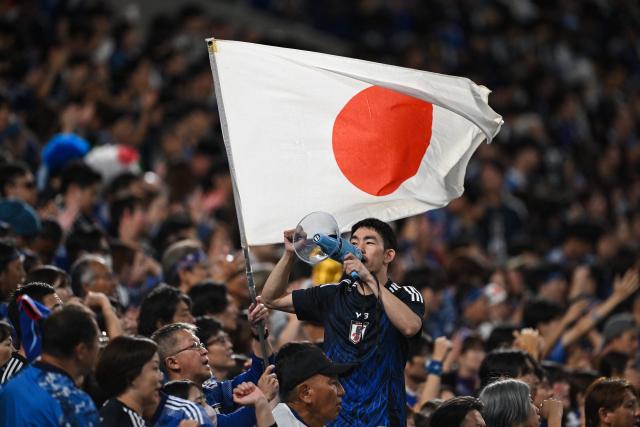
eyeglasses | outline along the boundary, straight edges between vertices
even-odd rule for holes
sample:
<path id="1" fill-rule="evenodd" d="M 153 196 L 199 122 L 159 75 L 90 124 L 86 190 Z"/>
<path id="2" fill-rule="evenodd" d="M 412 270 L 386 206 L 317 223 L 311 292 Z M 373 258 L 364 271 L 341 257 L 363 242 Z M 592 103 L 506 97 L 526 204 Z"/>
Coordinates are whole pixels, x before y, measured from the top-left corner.
<path id="1" fill-rule="evenodd" d="M 192 350 L 201 351 L 199 350 L 205 349 L 206 351 L 206 347 L 201 342 L 197 341 L 193 341 L 191 345 L 178 351 L 171 356 L 168 357 L 172 357 L 178 354 L 185 351 Z"/>

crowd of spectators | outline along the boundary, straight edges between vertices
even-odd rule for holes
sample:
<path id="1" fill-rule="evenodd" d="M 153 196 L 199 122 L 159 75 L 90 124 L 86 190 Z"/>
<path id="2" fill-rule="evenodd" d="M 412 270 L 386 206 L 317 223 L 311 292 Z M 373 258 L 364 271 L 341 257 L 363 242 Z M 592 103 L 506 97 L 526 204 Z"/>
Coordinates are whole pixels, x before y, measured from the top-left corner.
<path id="1" fill-rule="evenodd" d="M 135 17 L 100 1 L 68 2 L 4 2 L 0 14 L 0 320 L 0 418 L 37 416 L 33 404 L 59 419 L 73 416 L 83 425 L 98 424 L 98 409 L 106 425 L 191 425 L 271 425 L 276 399 L 324 424 L 336 418 L 292 385 L 285 397 L 277 383 L 296 367 L 291 358 L 281 357 L 284 368 L 266 366 L 281 347 L 300 352 L 291 342 L 322 342 L 322 329 L 291 314 L 268 313 L 259 300 L 252 305 L 246 283 L 232 191 L 204 38 L 214 37 L 305 48 L 301 42 L 238 26 L 198 6 L 181 6 L 176 13 L 154 16 L 146 28 Z M 400 245 L 389 277 L 420 290 L 426 307 L 422 333 L 410 341 L 405 376 L 409 421 L 417 426 L 435 425 L 510 425 L 532 425 L 530 406 L 552 426 L 605 425 L 623 405 L 638 417 L 634 394 L 640 387 L 639 327 L 640 177 L 640 5 L 610 0 L 571 1 L 364 0 L 356 2 L 251 0 L 247 7 L 342 38 L 355 57 L 468 78 L 493 90 L 488 102 L 506 121 L 494 143 L 481 145 L 468 166 L 464 194 L 446 207 L 392 223 Z M 291 275 L 291 290 L 339 280 L 340 268 L 326 262 L 312 269 L 299 262 Z M 258 293 L 282 252 L 280 244 L 251 248 Z M 46 376 L 51 397 L 30 395 L 29 390 Z M 268 326 L 268 354 L 262 354 L 256 327 Z M 56 390 L 64 390 L 71 405 L 56 405 Z"/>

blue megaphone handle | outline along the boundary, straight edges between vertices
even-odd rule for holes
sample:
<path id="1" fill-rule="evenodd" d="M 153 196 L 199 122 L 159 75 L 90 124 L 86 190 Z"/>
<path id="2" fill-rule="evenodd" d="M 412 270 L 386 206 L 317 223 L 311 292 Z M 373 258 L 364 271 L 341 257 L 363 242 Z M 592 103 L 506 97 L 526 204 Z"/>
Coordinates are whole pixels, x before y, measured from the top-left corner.
<path id="1" fill-rule="evenodd" d="M 314 242 L 332 259 L 339 262 L 343 262 L 345 256 L 350 253 L 360 260 L 363 258 L 362 253 L 360 250 L 351 244 L 345 239 L 341 238 L 336 238 L 319 233 L 313 236 Z M 360 277 L 357 272 L 354 271 L 349 274 L 354 281 L 361 281 Z"/>

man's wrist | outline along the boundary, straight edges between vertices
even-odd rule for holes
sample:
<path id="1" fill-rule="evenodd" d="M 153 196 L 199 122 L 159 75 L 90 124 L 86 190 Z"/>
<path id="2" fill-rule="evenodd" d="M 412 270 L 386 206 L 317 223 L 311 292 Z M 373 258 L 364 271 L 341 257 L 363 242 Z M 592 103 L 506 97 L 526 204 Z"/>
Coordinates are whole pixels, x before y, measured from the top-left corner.
<path id="1" fill-rule="evenodd" d="M 427 370 L 426 368 L 427 373 L 432 375 L 441 376 L 443 371 L 443 362 L 436 360 L 431 360 L 427 365 Z"/>

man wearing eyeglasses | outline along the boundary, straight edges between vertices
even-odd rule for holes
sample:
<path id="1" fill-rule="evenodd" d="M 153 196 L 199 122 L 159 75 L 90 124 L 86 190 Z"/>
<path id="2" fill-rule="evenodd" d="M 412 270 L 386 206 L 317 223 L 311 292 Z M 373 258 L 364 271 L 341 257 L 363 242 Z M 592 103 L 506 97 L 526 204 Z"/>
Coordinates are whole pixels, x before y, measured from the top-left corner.
<path id="1" fill-rule="evenodd" d="M 212 372 L 209 365 L 208 350 L 196 335 L 197 328 L 193 325 L 182 323 L 174 323 L 165 326 L 156 331 L 151 337 L 157 344 L 162 367 L 167 376 L 167 380 L 189 380 L 203 387 L 208 404 L 218 413 L 217 422 L 218 427 L 231 426 L 253 426 L 256 422 L 254 408 L 246 407 L 238 409 L 233 400 L 232 390 L 239 384 L 243 382 L 251 382 L 256 384 L 264 370 L 259 342 L 254 338 L 252 364 L 250 369 L 231 380 L 225 381 L 218 381 L 212 377 Z M 259 301 L 249 309 L 249 321 L 253 328 L 267 317 L 267 309 Z"/>

